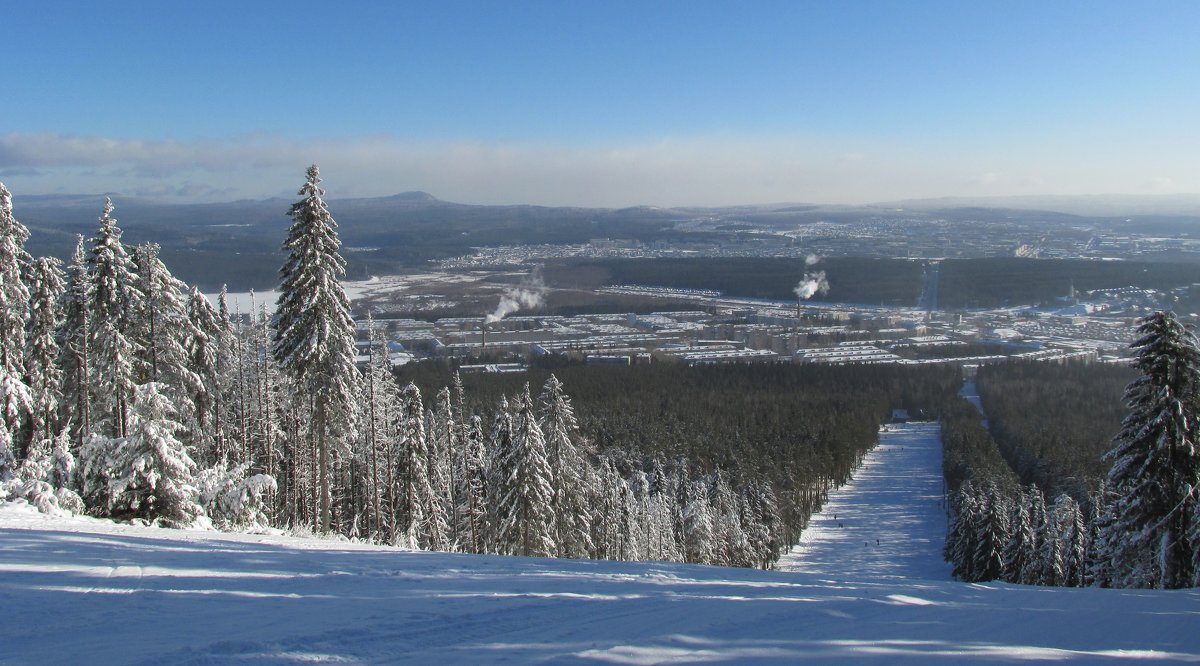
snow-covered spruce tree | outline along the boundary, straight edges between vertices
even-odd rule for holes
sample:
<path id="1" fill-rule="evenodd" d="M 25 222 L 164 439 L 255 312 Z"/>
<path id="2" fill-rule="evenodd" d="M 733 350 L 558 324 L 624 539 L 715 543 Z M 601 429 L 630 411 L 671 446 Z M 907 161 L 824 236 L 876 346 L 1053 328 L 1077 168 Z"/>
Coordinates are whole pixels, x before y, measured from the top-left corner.
<path id="1" fill-rule="evenodd" d="M 400 401 L 401 417 L 397 442 L 398 476 L 401 488 L 398 498 L 401 509 L 399 513 L 399 530 L 404 543 L 412 547 L 445 551 L 448 545 L 448 527 L 442 505 L 432 485 L 430 477 L 430 454 L 426 437 L 423 403 L 419 389 L 411 383 L 402 390 Z"/>
<path id="2" fill-rule="evenodd" d="M 1056 508 L 1058 500 L 1048 506 L 1045 513 L 1046 517 L 1039 530 L 1038 540 L 1039 546 L 1038 560 L 1040 571 L 1040 577 L 1039 584 L 1049 586 L 1063 586 L 1065 579 L 1065 568 L 1062 536 L 1064 529 L 1060 522 L 1060 515 Z"/>
<path id="3" fill-rule="evenodd" d="M 8 189 L 0 182 L 0 426 L 8 433 L 0 445 L 0 466 L 5 465 L 4 458 L 15 458 L 24 455 L 23 428 L 33 408 L 33 401 L 24 379 L 25 332 L 30 294 L 25 281 L 31 260 L 24 247 L 30 232 L 13 216 L 11 195 Z"/>
<path id="4" fill-rule="evenodd" d="M 1019 492 L 1011 505 L 1009 515 L 1009 538 L 1004 548 L 1004 553 L 1001 579 L 1008 582 L 1020 582 L 1022 572 L 1026 567 L 1036 539 L 1035 531 L 1030 521 L 1029 515 L 1028 496 L 1023 492 Z"/>
<path id="5" fill-rule="evenodd" d="M 125 437 L 129 427 L 129 403 L 136 383 L 135 364 L 139 350 L 131 333 L 131 317 L 142 296 L 135 286 L 134 265 L 121 241 L 121 231 L 112 215 L 114 209 L 111 199 L 106 198 L 97 234 L 92 240 L 92 249 L 88 262 L 90 287 L 88 292 L 90 373 L 93 402 L 91 407 L 92 425 L 103 433 L 117 437 Z"/>
<path id="6" fill-rule="evenodd" d="M 718 468 L 711 476 L 709 495 L 713 520 L 713 559 L 711 563 L 724 566 L 744 566 L 739 562 L 744 559 L 747 546 L 736 500 L 727 474 Z"/>
<path id="7" fill-rule="evenodd" d="M 435 411 L 427 412 L 426 421 L 429 427 L 430 463 L 430 480 L 442 506 L 441 510 L 447 524 L 446 549 L 458 548 L 457 484 L 455 476 L 458 463 L 456 459 L 458 447 L 458 427 L 455 421 L 450 389 L 445 387 L 438 392 L 435 401 Z"/>
<path id="8" fill-rule="evenodd" d="M 200 380 L 187 372 L 182 336 L 185 330 L 186 320 L 184 293 L 187 285 L 173 276 L 159 257 L 160 248 L 155 244 L 148 243 L 133 247 L 131 258 L 134 268 L 135 287 L 142 296 L 130 313 L 130 333 L 138 348 L 135 364 L 135 373 L 138 384 L 153 381 L 170 387 L 181 398 L 185 391 L 195 386 Z"/>
<path id="9" fill-rule="evenodd" d="M 678 464 L 674 471 L 668 470 L 667 464 L 660 460 L 653 461 L 650 478 L 652 497 L 650 525 L 645 528 L 651 539 L 651 559 L 681 562 L 685 560 L 680 540 L 682 502 L 680 498 L 686 494 L 685 481 L 678 472 L 683 466 Z M 590 476 L 585 468 L 582 478 L 586 480 Z"/>
<path id="10" fill-rule="evenodd" d="M 207 299 L 197 288 L 192 287 L 187 299 L 183 346 L 186 352 L 186 368 L 197 380 L 188 387 L 187 396 L 193 408 L 189 416 L 192 446 L 199 452 L 205 464 L 214 464 L 220 460 L 229 460 L 231 452 L 225 441 L 221 438 L 217 417 L 219 388 L 218 357 L 221 332 L 216 312 Z"/>
<path id="11" fill-rule="evenodd" d="M 597 458 L 597 464 L 593 467 L 589 486 L 593 519 L 592 540 L 596 547 L 596 555 L 597 559 L 618 560 L 624 559 L 630 535 L 626 533 L 628 504 L 628 489 L 617 467 L 615 457 L 620 454 L 614 451 L 609 451 Z"/>
<path id="12" fill-rule="evenodd" d="M 215 425 L 216 436 L 222 450 L 236 451 L 236 459 L 254 463 L 247 439 L 250 391 L 247 368 L 243 363 L 243 342 L 239 333 L 242 329 L 241 317 L 235 326 L 229 307 L 227 289 L 223 284 L 218 296 L 217 315 L 218 334 L 217 338 L 216 387 L 217 405 L 214 411 L 217 421 Z"/>
<path id="13" fill-rule="evenodd" d="M 782 522 L 778 512 L 778 507 L 773 490 L 768 482 L 759 479 L 743 489 L 744 509 L 743 523 L 749 526 L 747 534 L 753 558 L 749 565 L 768 570 L 788 547 L 780 537 Z"/>
<path id="14" fill-rule="evenodd" d="M 499 511 L 503 491 L 507 482 L 504 476 L 508 473 L 504 462 L 512 456 L 514 420 L 507 397 L 501 396 L 500 401 L 495 411 L 486 447 L 487 461 L 486 466 L 487 482 L 485 512 L 486 516 L 484 523 L 486 529 L 482 536 L 484 552 L 493 553 L 503 553 L 497 542 L 497 532 L 501 519 Z"/>
<path id="15" fill-rule="evenodd" d="M 1003 569 L 1003 549 L 1009 538 L 1009 530 L 1007 522 L 1007 514 L 1009 510 L 1000 492 L 994 484 L 988 483 L 982 494 L 983 503 L 980 507 L 975 542 L 974 562 L 972 566 L 972 581 L 990 581 L 1000 577 Z"/>
<path id="16" fill-rule="evenodd" d="M 518 398 L 513 426 L 512 443 L 507 456 L 497 461 L 500 467 L 498 503 L 497 545 L 501 553 L 544 557 L 553 555 L 558 551 L 554 539 L 553 475 L 546 457 L 545 440 L 537 419 L 528 383 Z"/>
<path id="17" fill-rule="evenodd" d="M 76 461 L 70 451 L 70 440 L 68 432 L 64 431 L 53 439 L 35 439 L 31 444 L 28 451 L 17 472 L 19 483 L 14 480 L 7 484 L 10 495 L 20 496 L 44 513 L 57 514 L 64 510 L 75 513 L 82 513 L 85 509 L 82 499 L 73 490 L 73 475 Z M 5 493 L 0 484 L 0 496 Z"/>
<path id="18" fill-rule="evenodd" d="M 960 485 L 952 501 L 951 522 L 944 550 L 945 559 L 952 565 L 952 575 L 959 580 L 968 581 L 975 581 L 975 556 L 979 523 L 981 523 L 981 510 L 982 500 L 972 480 L 968 479 Z"/>
<path id="19" fill-rule="evenodd" d="M 461 488 L 457 495 L 460 505 L 458 513 L 460 524 L 458 533 L 462 549 L 469 553 L 486 553 L 487 513 L 486 507 L 487 497 L 487 455 L 485 449 L 482 419 L 474 413 L 467 421 L 463 440 L 462 469 L 457 478 Z"/>
<path id="20" fill-rule="evenodd" d="M 1061 550 L 1063 562 L 1063 577 L 1061 585 L 1080 588 L 1084 585 L 1087 568 L 1087 526 L 1081 509 L 1078 502 L 1068 495 L 1062 494 L 1056 500 L 1055 511 L 1060 529 Z"/>
<path id="21" fill-rule="evenodd" d="M 1046 525 L 1048 518 L 1044 495 L 1036 485 L 1031 485 L 1026 492 L 1028 507 L 1029 524 L 1033 532 L 1033 538 L 1027 542 L 1027 548 L 1026 561 L 1017 582 L 1028 585 L 1044 585 L 1048 563 L 1044 558 L 1045 552 L 1042 547 L 1042 540 L 1047 533 Z"/>
<path id="22" fill-rule="evenodd" d="M 1089 493 L 1090 510 L 1086 516 L 1087 535 L 1085 542 L 1085 553 L 1086 568 L 1084 572 L 1084 586 L 1111 587 L 1111 560 L 1106 556 L 1101 556 L 1103 549 L 1103 536 L 1108 530 L 1108 522 L 1111 517 L 1109 506 L 1111 495 L 1108 491 L 1106 482 L 1102 480 L 1095 491 Z"/>
<path id="23" fill-rule="evenodd" d="M 79 491 L 90 514 L 100 516 L 109 516 L 114 504 L 111 483 L 114 467 L 114 456 L 118 447 L 122 442 L 123 438 L 109 438 L 94 432 L 86 437 L 79 447 L 77 472 Z"/>
<path id="24" fill-rule="evenodd" d="M 40 258 L 34 263 L 30 288 L 31 296 L 26 338 L 25 366 L 32 399 L 32 441 L 51 440 L 58 431 L 58 417 L 63 375 L 59 365 L 60 349 L 58 344 L 57 333 L 62 324 L 60 304 L 65 287 L 59 260 L 54 258 Z"/>
<path id="25" fill-rule="evenodd" d="M 339 255 L 340 244 L 336 224 L 323 201 L 318 166 L 308 168 L 306 182 L 297 193 L 304 198 L 292 205 L 288 214 L 293 221 L 283 248 L 289 253 L 282 269 L 272 350 L 275 359 L 313 402 L 312 430 L 315 435 L 319 500 L 317 528 L 328 533 L 331 523 L 331 449 L 347 440 L 353 431 L 353 402 L 358 372 L 355 366 L 354 327 L 344 289 L 338 280 L 345 275 L 345 260 Z"/>
<path id="26" fill-rule="evenodd" d="M 90 361 L 88 332 L 90 327 L 89 302 L 90 281 L 83 235 L 79 235 L 73 258 L 68 269 L 68 281 L 61 299 L 62 322 L 57 332 L 57 338 L 60 351 L 59 365 L 62 369 L 63 377 L 60 403 L 62 422 L 70 423 L 74 434 L 77 451 L 91 431 L 90 410 Z"/>
<path id="27" fill-rule="evenodd" d="M 177 412 L 162 384 L 151 382 L 136 388 L 130 416 L 130 432 L 126 437 L 115 440 L 110 479 L 110 491 L 113 503 L 111 510 L 113 516 L 125 518 L 139 518 L 169 527 L 183 527 L 192 524 L 203 511 L 196 501 L 195 464 L 177 435 L 185 429 L 177 420 Z"/>
<path id="28" fill-rule="evenodd" d="M 685 561 L 689 563 L 711 563 L 714 557 L 714 537 L 713 520 L 708 495 L 708 485 L 703 479 L 697 479 L 690 482 L 687 487 L 687 498 L 682 511 L 682 536 Z"/>
<path id="29" fill-rule="evenodd" d="M 1135 366 L 1143 375 L 1128 385 L 1124 396 L 1130 411 L 1106 458 L 1112 462 L 1107 484 L 1114 498 L 1102 538 L 1103 550 L 1099 556 L 1110 560 L 1114 586 L 1172 588 L 1188 587 L 1194 583 L 1193 563 L 1196 546 L 1189 532 L 1197 506 L 1197 492 L 1200 457 L 1196 443 L 1200 413 L 1200 352 L 1194 335 L 1169 312 L 1158 312 L 1140 320 L 1138 339 L 1130 345 L 1135 351 Z"/>
<path id="30" fill-rule="evenodd" d="M 545 434 L 548 459 L 553 475 L 553 505 L 556 509 L 555 536 L 560 556 L 574 558 L 587 558 L 595 549 L 590 537 L 589 526 L 592 520 L 591 511 L 585 492 L 585 485 L 582 471 L 585 465 L 584 457 L 576 444 L 578 425 L 571 402 L 558 378 L 552 374 L 545 383 L 540 397 L 542 430 Z"/>

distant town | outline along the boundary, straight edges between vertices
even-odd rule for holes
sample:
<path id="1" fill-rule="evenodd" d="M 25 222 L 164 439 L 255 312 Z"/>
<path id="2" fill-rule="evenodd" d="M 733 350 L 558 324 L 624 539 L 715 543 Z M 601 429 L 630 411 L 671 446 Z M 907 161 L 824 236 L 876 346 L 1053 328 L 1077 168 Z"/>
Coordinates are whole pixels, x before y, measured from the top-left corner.
<path id="1" fill-rule="evenodd" d="M 1052 304 L 965 311 L 936 310 L 936 290 L 922 294 L 923 307 L 899 307 L 803 301 L 790 302 L 730 297 L 713 290 L 665 288 L 647 285 L 605 285 L 597 293 L 694 304 L 692 310 L 666 309 L 645 313 L 621 312 L 562 315 L 516 313 L 509 316 L 445 317 L 430 321 L 403 315 L 415 299 L 426 307 L 440 298 L 433 293 L 409 294 L 412 285 L 442 284 L 460 286 L 462 275 L 432 274 L 379 279 L 351 286 L 357 310 L 372 315 L 358 318 L 360 361 L 365 362 L 371 338 L 387 342 L 394 366 L 426 359 L 453 359 L 464 372 L 519 372 L 534 360 L 552 357 L 592 365 L 625 365 L 671 361 L 693 365 L 727 363 L 792 363 L 951 364 L 967 366 L 1012 360 L 1122 362 L 1132 339 L 1135 319 L 1159 306 L 1168 295 L 1151 289 L 1124 288 L 1079 292 L 1069 289 Z M 477 280 L 490 273 L 476 270 Z"/>

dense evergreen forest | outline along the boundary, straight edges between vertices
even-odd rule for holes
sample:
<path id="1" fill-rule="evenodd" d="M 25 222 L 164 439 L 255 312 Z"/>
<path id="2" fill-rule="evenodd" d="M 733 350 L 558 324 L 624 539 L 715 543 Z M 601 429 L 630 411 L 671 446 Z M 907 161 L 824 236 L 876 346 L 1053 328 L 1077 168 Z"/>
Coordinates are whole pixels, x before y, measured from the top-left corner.
<path id="1" fill-rule="evenodd" d="M 809 516 L 818 507 L 827 490 L 846 481 L 863 456 L 875 443 L 879 425 L 889 419 L 892 408 L 905 408 L 916 414 L 934 414 L 958 399 L 959 374 L 957 368 L 929 366 L 912 367 L 791 365 L 735 365 L 692 368 L 678 363 L 624 367 L 557 367 L 553 373 L 571 390 L 582 434 L 592 452 L 617 460 L 624 473 L 672 465 L 702 476 L 719 472 L 741 484 L 769 484 L 780 506 L 786 543 L 794 543 Z M 541 382 L 548 370 L 518 375 L 464 375 L 463 382 L 468 394 L 485 406 L 519 391 L 524 381 Z M 399 373 L 402 380 L 430 387 L 447 385 L 452 379 L 450 367 L 438 362 L 404 367 Z"/>
<path id="2" fill-rule="evenodd" d="M 951 523 L 945 551 L 957 577 L 970 581 L 1000 580 L 1038 585 L 1188 588 L 1200 584 L 1200 515 L 1194 490 L 1200 475 L 1195 446 L 1200 399 L 1200 353 L 1194 336 L 1167 312 L 1143 318 L 1133 367 L 1090 364 L 1010 363 L 981 367 L 976 380 L 989 427 L 981 424 L 982 415 L 969 406 L 943 417 L 947 483 L 952 490 Z"/>
<path id="3" fill-rule="evenodd" d="M 989 429 L 1005 458 L 1024 485 L 1035 484 L 1051 495 L 1066 493 L 1084 504 L 1108 474 L 1109 465 L 1102 457 L 1109 451 L 1128 411 L 1122 400 L 1123 390 L 1137 375 L 1129 366 L 1104 364 L 1016 362 L 982 367 L 976 382 L 989 422 Z"/>
<path id="4" fill-rule="evenodd" d="M 938 301 L 941 308 L 981 308 L 1050 303 L 1058 298 L 1067 296 L 1073 286 L 1077 293 L 1097 289 L 1114 289 L 1133 286 L 1144 289 L 1167 290 L 1200 282 L 1200 266 L 1193 263 L 1131 261 L 1102 261 L 1071 259 L 1002 258 L 953 259 L 941 261 Z"/>

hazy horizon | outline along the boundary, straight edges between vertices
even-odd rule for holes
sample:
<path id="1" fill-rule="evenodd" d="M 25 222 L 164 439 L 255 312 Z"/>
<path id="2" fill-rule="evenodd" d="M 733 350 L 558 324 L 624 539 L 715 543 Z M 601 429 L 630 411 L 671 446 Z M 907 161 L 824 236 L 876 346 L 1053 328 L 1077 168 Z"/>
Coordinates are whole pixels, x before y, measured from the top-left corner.
<path id="1" fill-rule="evenodd" d="M 453 202 L 591 207 L 743 205 L 782 202 L 848 205 L 947 197 L 1200 194 L 1200 140 L 1191 126 L 1200 93 L 1178 75 L 1200 57 L 1190 29 L 1200 18 L 1200 6 L 1184 2 L 1157 3 L 1151 10 L 1118 2 L 999 3 L 926 2 L 910 4 L 718 3 L 531 3 L 515 5 L 368 6 L 334 12 L 322 3 L 179 6 L 146 3 L 10 7 L 11 38 L 4 123 L 0 126 L 0 179 L 19 195 L 110 191 L 171 201 L 211 202 L 293 196 L 308 163 L 320 163 L 331 197 L 368 197 L 420 190 Z"/>

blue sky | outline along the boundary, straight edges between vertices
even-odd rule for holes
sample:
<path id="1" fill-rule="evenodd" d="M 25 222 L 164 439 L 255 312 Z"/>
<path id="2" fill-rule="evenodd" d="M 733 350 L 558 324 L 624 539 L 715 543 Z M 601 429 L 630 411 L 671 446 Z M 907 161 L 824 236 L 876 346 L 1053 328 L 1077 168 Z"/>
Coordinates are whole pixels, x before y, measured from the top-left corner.
<path id="1" fill-rule="evenodd" d="M 376 195 L 418 189 L 463 202 L 601 205 L 676 205 L 800 201 L 854 203 L 911 197 L 1040 194 L 1200 192 L 1200 85 L 1200 3 L 1192 2 L 561 2 L 315 3 L 29 2 L 6 6 L 5 93 L 0 104 L 0 176 L 16 194 L 113 191 L 192 201 L 291 195 L 309 162 L 320 162 L 331 196 Z"/>

